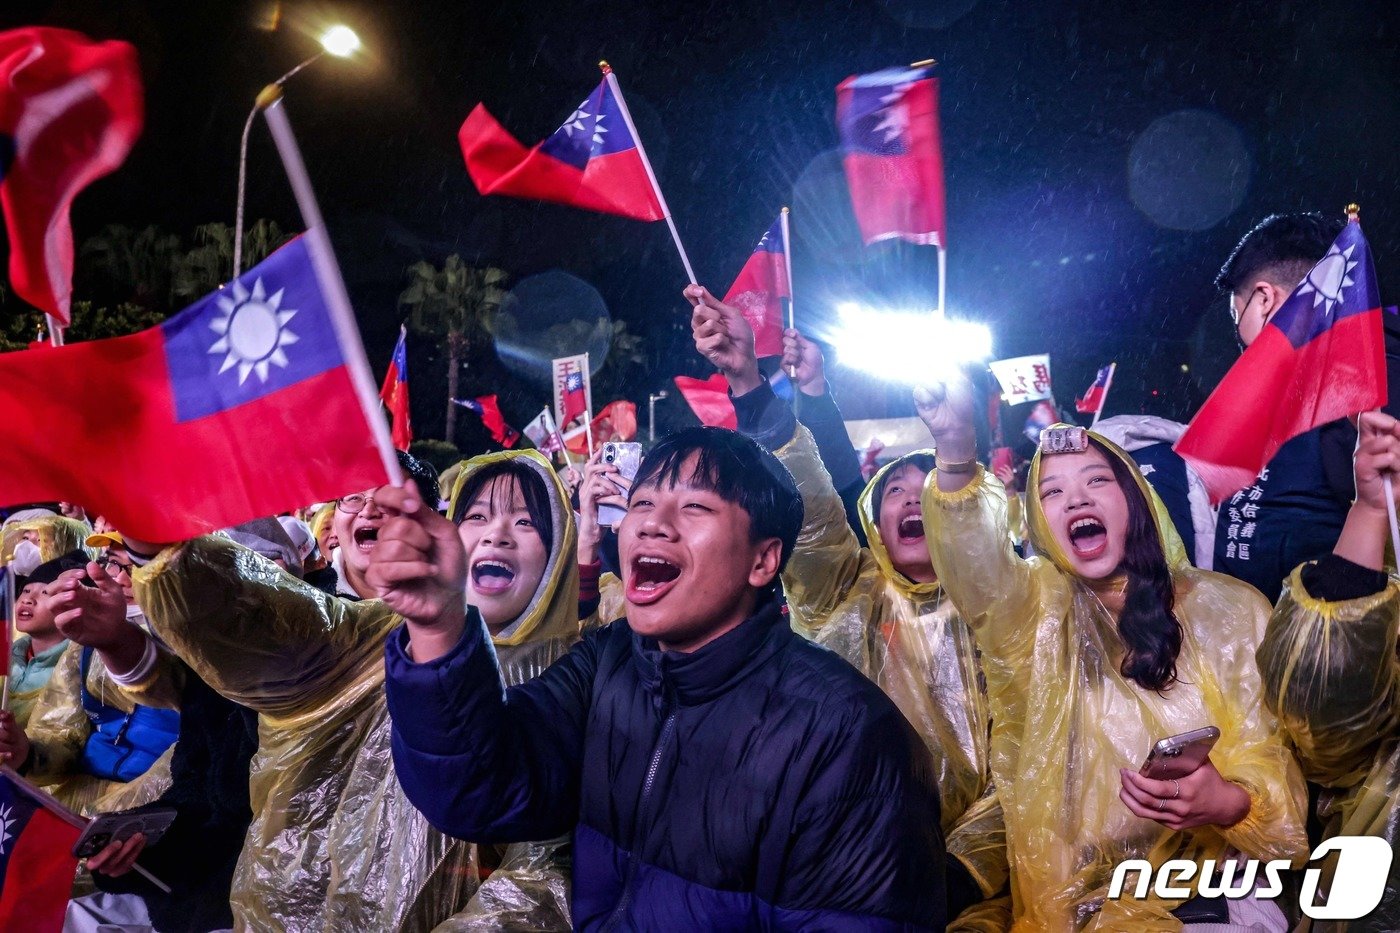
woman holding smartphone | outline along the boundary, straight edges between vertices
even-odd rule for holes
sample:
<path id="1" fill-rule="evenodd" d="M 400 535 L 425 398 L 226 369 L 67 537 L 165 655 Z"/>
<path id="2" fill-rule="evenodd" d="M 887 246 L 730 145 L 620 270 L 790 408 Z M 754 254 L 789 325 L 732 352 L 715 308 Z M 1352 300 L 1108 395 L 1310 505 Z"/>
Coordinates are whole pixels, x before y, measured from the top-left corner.
<path id="1" fill-rule="evenodd" d="M 1005 812 L 1017 930 L 1174 930 L 1195 921 L 1218 924 L 1213 929 L 1287 929 L 1283 914 L 1268 901 L 1135 898 L 1132 883 L 1117 900 L 1106 897 L 1114 868 L 1127 859 L 1195 861 L 1200 868 L 1182 886 L 1194 891 L 1207 867 L 1219 884 L 1218 865 L 1236 853 L 1259 860 L 1306 858 L 1304 783 L 1260 702 L 1261 688 L 1254 657 L 1270 608 L 1251 587 L 1222 575 L 1191 569 L 1166 512 L 1129 457 L 1110 442 L 1082 429 L 1051 430 L 1031 464 L 1026 497 L 1028 530 L 1038 558 L 1019 559 L 1008 542 L 1006 492 L 976 461 L 971 387 L 961 382 L 915 393 L 916 403 L 938 446 L 940 467 L 925 485 L 923 504 L 930 552 L 939 578 L 976 633 L 993 716 L 991 768 Z M 1180 777 L 1154 781 L 1137 773 L 1151 746 L 1163 738 L 1210 725 L 1221 737 L 1198 768 Z"/>

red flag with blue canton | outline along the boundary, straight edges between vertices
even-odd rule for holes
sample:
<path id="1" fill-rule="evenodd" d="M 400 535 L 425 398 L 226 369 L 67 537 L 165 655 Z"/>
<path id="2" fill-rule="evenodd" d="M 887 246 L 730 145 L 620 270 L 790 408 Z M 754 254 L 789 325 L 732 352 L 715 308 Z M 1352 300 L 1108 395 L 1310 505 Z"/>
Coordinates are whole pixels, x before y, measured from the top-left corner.
<path id="1" fill-rule="evenodd" d="M 475 413 L 481 417 L 483 424 L 491 434 L 495 442 L 506 448 L 513 448 L 521 434 L 506 423 L 499 407 L 498 396 L 493 394 L 466 400 L 454 400 L 455 403 Z"/>
<path id="2" fill-rule="evenodd" d="M 0 930 L 44 932 L 62 930 L 78 861 L 71 852 L 82 832 L 45 808 L 35 796 L 39 792 L 20 788 L 8 774 L 0 774 Z"/>
<path id="3" fill-rule="evenodd" d="M 849 77 L 838 86 L 836 115 L 846 173 L 858 226 L 866 244 L 897 237 L 921 245 L 947 246 L 943 163 L 939 135 L 937 81 L 926 68 L 898 68 Z"/>
<path id="4" fill-rule="evenodd" d="M 125 42 L 113 41 L 95 43 L 75 31 L 32 26 L 0 33 L 0 201 L 3 205 L 10 247 L 9 272 L 15 294 L 65 325 L 69 324 L 74 248 L 69 208 L 76 195 L 87 185 L 119 167 L 142 130 L 143 118 L 142 90 L 135 48 Z"/>
<path id="5" fill-rule="evenodd" d="M 1174 447 L 1203 479 L 1214 504 L 1252 483 L 1285 442 L 1320 425 L 1382 406 L 1388 398 L 1380 298 L 1368 245 L 1357 221 L 1351 221 L 1224 377 Z"/>
<path id="6" fill-rule="evenodd" d="M 724 302 L 739 309 L 752 328 L 755 338 L 755 353 L 757 357 L 775 356 L 783 353 L 782 340 L 784 314 L 781 300 L 792 298 L 780 218 L 767 231 L 724 297 Z"/>
<path id="7" fill-rule="evenodd" d="M 361 348 L 341 345 L 312 262 L 312 237 L 302 235 L 236 280 L 156 327 L 124 337 L 0 354 L 0 423 L 6 424 L 8 441 L 0 446 L 0 503 L 59 500 L 80 503 L 135 538 L 154 542 L 175 541 L 388 482 L 366 410 L 355 391 L 350 367 L 363 358 Z M 346 339 L 359 340 L 352 327 Z"/>
<path id="8" fill-rule="evenodd" d="M 665 214 L 622 106 L 605 78 L 553 135 L 531 149 L 524 148 L 480 103 L 473 109 L 457 134 L 469 173 L 482 195 L 498 194 L 549 201 L 646 221 L 665 220 Z"/>
<path id="9" fill-rule="evenodd" d="M 407 451 L 413 440 L 410 415 L 408 373 L 406 349 L 406 328 L 402 327 L 380 393 L 380 398 L 392 416 L 391 440 L 396 449 Z"/>
<path id="10" fill-rule="evenodd" d="M 1083 414 L 1094 414 L 1100 411 L 1105 401 L 1111 367 L 1106 366 L 1098 370 L 1095 380 L 1083 397 L 1076 399 L 1076 412 Z"/>

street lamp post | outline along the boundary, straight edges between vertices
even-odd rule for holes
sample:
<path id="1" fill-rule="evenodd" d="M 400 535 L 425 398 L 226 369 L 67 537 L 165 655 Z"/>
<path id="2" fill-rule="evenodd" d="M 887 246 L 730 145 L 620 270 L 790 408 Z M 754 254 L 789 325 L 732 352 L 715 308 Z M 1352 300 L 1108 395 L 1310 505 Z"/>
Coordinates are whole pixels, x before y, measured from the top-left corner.
<path id="1" fill-rule="evenodd" d="M 356 33 L 346 25 L 336 25 L 326 30 L 321 37 L 322 50 L 304 60 L 263 89 L 247 117 L 241 136 L 233 250 L 233 279 L 237 278 L 241 272 L 248 144 L 252 127 L 257 114 L 263 107 L 266 93 L 271 88 L 279 88 L 297 74 L 327 54 L 340 58 L 348 57 L 360 49 L 361 43 Z"/>
<path id="2" fill-rule="evenodd" d="M 657 393 L 649 395 L 648 405 L 649 413 L 649 442 L 654 444 L 656 439 L 655 424 L 655 403 L 668 397 L 668 393 L 665 389 Z"/>

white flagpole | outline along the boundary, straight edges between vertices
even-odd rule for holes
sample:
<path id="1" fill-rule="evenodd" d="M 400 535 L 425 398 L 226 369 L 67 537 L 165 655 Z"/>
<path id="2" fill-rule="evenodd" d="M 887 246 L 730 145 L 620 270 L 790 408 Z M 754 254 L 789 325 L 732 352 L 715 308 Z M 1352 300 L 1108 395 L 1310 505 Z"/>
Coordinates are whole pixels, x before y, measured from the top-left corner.
<path id="1" fill-rule="evenodd" d="M 50 342 L 52 346 L 57 347 L 63 346 L 65 342 L 64 337 L 64 327 L 55 316 L 46 314 L 47 327 Z"/>
<path id="2" fill-rule="evenodd" d="M 602 61 L 600 67 L 617 102 L 627 128 L 635 144 L 651 185 L 661 207 L 687 275 L 690 284 L 698 284 L 696 277 L 667 204 L 628 109 L 615 75 L 607 62 Z"/>
<path id="3" fill-rule="evenodd" d="M 1116 370 L 1116 362 L 1111 362 L 1109 369 L 1109 373 L 1105 385 L 1103 396 L 1091 422 L 1090 428 L 1095 427 L 1100 419 L 1106 403 Z"/>
<path id="4" fill-rule="evenodd" d="M 326 298 L 331 320 L 367 425 L 379 450 L 385 470 L 392 485 L 403 486 L 404 478 L 385 420 L 380 411 L 379 400 L 351 305 L 301 154 L 282 104 L 282 88 L 274 83 L 260 93 L 258 101 L 272 134 L 292 187 L 306 229 L 305 236 L 309 254 L 321 288 Z"/>
<path id="5" fill-rule="evenodd" d="M 937 313 L 939 318 L 946 318 L 946 277 L 947 273 L 946 250 L 942 245 L 937 245 L 937 259 L 939 280 L 938 285 L 938 308 Z"/>
<path id="6" fill-rule="evenodd" d="M 573 466 L 573 461 L 565 441 L 552 412 L 550 412 L 547 405 L 545 409 L 550 430 L 560 448 L 560 450 L 567 466 Z"/>
<path id="7" fill-rule="evenodd" d="M 789 216 L 790 212 L 788 206 L 781 208 L 780 221 L 785 272 L 787 278 L 789 293 L 786 320 L 787 329 L 795 329 L 795 302 L 793 297 L 795 290 L 793 282 Z M 790 366 L 788 376 L 795 381 L 796 371 L 796 366 Z"/>
<path id="8" fill-rule="evenodd" d="M 12 644 L 15 629 L 16 583 L 13 565 L 7 563 L 4 568 L 5 576 L 5 624 L 7 628 L 4 644 Z M 0 689 L 0 710 L 9 710 L 11 680 L 6 667 L 5 672 L 3 689 Z"/>

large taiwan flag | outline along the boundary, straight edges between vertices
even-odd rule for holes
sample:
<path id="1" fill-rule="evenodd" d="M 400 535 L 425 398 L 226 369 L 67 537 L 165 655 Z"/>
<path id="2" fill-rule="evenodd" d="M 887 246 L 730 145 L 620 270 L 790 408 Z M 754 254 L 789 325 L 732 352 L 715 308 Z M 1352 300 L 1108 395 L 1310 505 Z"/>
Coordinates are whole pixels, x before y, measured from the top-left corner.
<path id="1" fill-rule="evenodd" d="M 842 145 L 843 160 L 858 225 L 866 244 L 897 237 L 922 245 L 947 246 L 943 160 L 939 136 L 937 79 L 931 77 L 927 68 L 899 68 L 849 77 L 837 87 L 837 122 Z"/>
<path id="2" fill-rule="evenodd" d="M 136 539 L 166 543 L 386 483 L 388 433 L 374 398 L 374 386 L 353 323 L 337 326 L 313 261 L 319 249 L 322 269 L 334 263 L 321 230 L 297 238 L 233 282 L 156 327 L 129 336 L 0 355 L 0 423 L 6 426 L 6 442 L 0 445 L 0 503 L 61 500 L 78 503 Z"/>
<path id="3" fill-rule="evenodd" d="M 781 216 L 767 231 L 724 297 L 724 302 L 739 309 L 754 331 L 756 357 L 779 356 L 783 351 L 782 340 L 784 313 L 781 301 L 792 298 Z"/>
<path id="4" fill-rule="evenodd" d="M 9 241 L 9 276 L 16 295 L 65 325 L 69 324 L 74 247 L 69 208 L 77 194 L 89 184 L 120 166 L 142 130 L 143 119 L 142 90 L 135 48 L 122 41 L 93 42 L 77 32 L 48 27 L 29 27 L 0 33 L 0 193 Z"/>
<path id="5" fill-rule="evenodd" d="M 1174 447 L 1204 480 L 1214 504 L 1250 484 L 1286 441 L 1323 424 L 1383 406 L 1388 398 L 1380 298 L 1368 245 L 1356 220 L 1348 223 L 1325 256 L 1316 264 L 1221 381 Z"/>
<path id="6" fill-rule="evenodd" d="M 458 137 L 470 176 L 483 195 L 497 194 L 555 202 L 646 221 L 664 220 L 666 215 L 628 115 L 619 98 L 610 72 L 592 93 L 547 140 L 527 150 L 479 103 L 460 128 Z"/>

